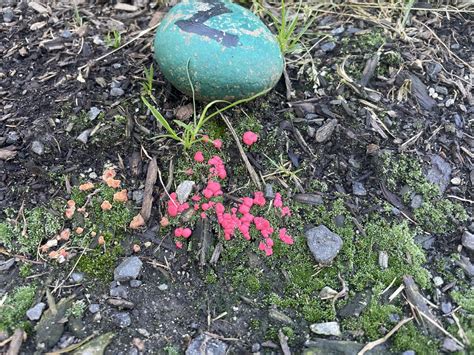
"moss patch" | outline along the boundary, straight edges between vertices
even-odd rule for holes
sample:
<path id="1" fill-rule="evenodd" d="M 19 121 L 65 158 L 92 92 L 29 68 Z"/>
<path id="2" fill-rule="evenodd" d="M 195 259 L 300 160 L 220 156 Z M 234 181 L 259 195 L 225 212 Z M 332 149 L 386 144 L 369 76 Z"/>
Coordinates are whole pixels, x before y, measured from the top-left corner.
<path id="1" fill-rule="evenodd" d="M 11 294 L 6 299 L 4 303 L 0 307 L 0 331 L 5 331 L 10 333 L 19 328 L 28 330 L 30 322 L 26 320 L 26 312 L 33 304 L 36 291 L 36 287 L 32 285 L 27 286 L 22 286 L 15 288 Z"/>

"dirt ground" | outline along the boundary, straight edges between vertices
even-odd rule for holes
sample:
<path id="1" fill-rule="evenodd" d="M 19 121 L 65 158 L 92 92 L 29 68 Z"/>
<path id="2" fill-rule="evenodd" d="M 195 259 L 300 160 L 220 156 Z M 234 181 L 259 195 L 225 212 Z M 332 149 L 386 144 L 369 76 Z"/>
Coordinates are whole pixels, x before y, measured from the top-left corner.
<path id="1" fill-rule="evenodd" d="M 205 187 L 207 172 L 194 171 L 192 177 L 186 175 L 197 149 L 222 156 L 227 172 L 224 201 L 231 204 L 257 190 L 232 137 L 222 120 L 211 120 L 202 132 L 225 143 L 220 151 L 199 143 L 188 152 L 171 139 L 155 138 L 164 131 L 143 104 L 146 70 L 153 62 L 152 45 L 154 30 L 141 32 L 157 25 L 169 8 L 170 3 L 139 1 L 130 3 L 49 1 L 45 3 L 4 0 L 1 5 L 0 33 L 0 222 L 16 227 L 14 240 L 8 245 L 6 229 L 0 228 L 0 308 L 5 315 L 13 308 L 8 302 L 19 286 L 35 286 L 26 310 L 42 300 L 52 310 L 51 297 L 64 312 L 48 326 L 21 313 L 20 319 L 0 319 L 0 352 L 22 343 L 11 334 L 18 328 L 27 330 L 20 353 L 59 352 L 110 332 L 115 335 L 106 349 L 106 354 L 169 353 L 210 353 L 267 353 L 350 354 L 359 352 L 366 343 L 387 336 L 371 353 L 470 353 L 474 351 L 473 234 L 474 137 L 472 127 L 474 120 L 474 7 L 465 5 L 439 7 L 417 2 L 408 14 L 398 1 L 379 6 L 348 4 L 305 5 L 317 16 L 301 40 L 301 49 L 287 55 L 287 76 L 268 94 L 225 113 L 239 135 L 248 130 L 259 131 L 259 142 L 244 151 L 270 201 L 269 186 L 280 192 L 292 210 L 291 218 L 272 217 L 266 209 L 258 210 L 273 223 L 283 221 L 295 240 L 295 245 L 276 244 L 272 257 L 263 256 L 254 237 L 250 243 L 239 237 L 225 241 L 215 219 L 192 218 L 193 234 L 182 250 L 176 248 L 172 230 L 160 224 L 171 192 L 185 179 L 195 180 L 195 192 Z M 66 262 L 59 263 L 40 251 L 40 245 L 73 223 L 63 218 L 66 202 L 76 197 L 77 186 L 89 180 L 99 185 L 103 171 L 113 166 L 131 200 L 117 219 L 129 218 L 122 229 L 117 221 L 91 220 L 91 225 L 115 225 L 103 248 L 96 240 L 71 245 Z M 323 224 L 344 239 L 344 247 L 331 265 L 320 265 L 314 260 L 305 239 L 312 227 Z M 177 91 L 165 80 L 155 65 L 152 94 L 160 111 L 168 120 L 192 109 L 192 100 Z M 113 271 L 123 260 L 136 256 L 143 262 L 137 285 L 113 283 Z M 153 203 L 146 226 L 131 230 L 127 224 L 147 200 L 147 188 Z M 49 235 L 46 213 L 36 220 L 40 232 L 32 230 L 35 207 L 59 220 L 56 231 Z M 312 325 L 337 321 L 341 335 L 316 334 Z M 40 243 L 27 253 L 19 241 L 38 233 Z M 321 293 L 325 285 L 336 291 L 326 298 Z M 267 15 L 262 19 L 274 29 Z M 145 181 L 154 173 L 156 182 Z M 278 10 L 278 3 L 265 4 Z"/>

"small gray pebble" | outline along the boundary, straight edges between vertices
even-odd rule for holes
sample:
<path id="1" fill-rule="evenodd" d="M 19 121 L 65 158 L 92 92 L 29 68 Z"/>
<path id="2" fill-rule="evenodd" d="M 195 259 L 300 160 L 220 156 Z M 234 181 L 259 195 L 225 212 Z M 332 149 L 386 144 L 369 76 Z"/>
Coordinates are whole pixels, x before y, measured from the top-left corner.
<path id="1" fill-rule="evenodd" d="M 98 313 L 100 309 L 100 305 L 98 304 L 90 304 L 88 308 L 89 312 L 93 314 Z"/>
<path id="2" fill-rule="evenodd" d="M 35 154 L 39 155 L 43 155 L 44 153 L 44 145 L 40 141 L 36 140 L 32 142 L 31 149 Z"/>
<path id="3" fill-rule="evenodd" d="M 124 90 L 120 88 L 112 88 L 110 91 L 110 95 L 114 97 L 118 97 L 124 95 Z"/>
<path id="4" fill-rule="evenodd" d="M 45 303 L 41 302 L 32 307 L 26 312 L 27 318 L 33 321 L 38 320 L 40 319 L 44 309 L 45 309 L 46 305 Z"/>
<path id="5" fill-rule="evenodd" d="M 251 352 L 252 351 L 254 353 L 259 352 L 261 348 L 261 345 L 258 343 L 254 343 L 252 346 Z"/>
<path id="6" fill-rule="evenodd" d="M 73 272 L 71 275 L 71 280 L 76 283 L 80 283 L 84 278 L 84 273 L 78 272 Z"/>
<path id="7" fill-rule="evenodd" d="M 334 50 L 335 46 L 336 48 L 336 43 L 332 42 L 327 42 L 323 44 L 322 43 L 321 48 L 320 46 L 321 50 L 325 52 L 329 52 L 333 50 Z"/>
<path id="8" fill-rule="evenodd" d="M 164 291 L 168 290 L 168 285 L 166 284 L 160 284 L 158 287 L 159 290 Z"/>
<path id="9" fill-rule="evenodd" d="M 130 287 L 135 288 L 137 288 L 141 286 L 142 282 L 143 281 L 137 280 L 132 280 L 129 282 L 130 286 Z"/>
<path id="10" fill-rule="evenodd" d="M 442 302 L 441 305 L 441 309 L 444 314 L 449 314 L 452 310 L 452 304 L 449 302 Z"/>
<path id="11" fill-rule="evenodd" d="M 112 319 L 116 325 L 117 325 L 121 328 L 125 328 L 131 325 L 131 318 L 129 313 L 125 312 L 121 312 L 114 314 L 112 317 Z"/>

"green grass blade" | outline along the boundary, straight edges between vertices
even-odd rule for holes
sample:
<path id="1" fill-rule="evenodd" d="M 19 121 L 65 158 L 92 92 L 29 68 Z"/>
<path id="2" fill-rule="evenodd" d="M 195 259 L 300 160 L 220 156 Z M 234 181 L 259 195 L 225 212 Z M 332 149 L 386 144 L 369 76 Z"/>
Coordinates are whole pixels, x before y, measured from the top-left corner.
<path id="1" fill-rule="evenodd" d="M 156 119 L 160 122 L 165 129 L 166 129 L 173 139 L 177 140 L 181 140 L 173 129 L 169 124 L 168 122 L 154 106 L 149 103 L 147 99 L 143 96 L 141 98 L 144 103 L 151 112 Z"/>

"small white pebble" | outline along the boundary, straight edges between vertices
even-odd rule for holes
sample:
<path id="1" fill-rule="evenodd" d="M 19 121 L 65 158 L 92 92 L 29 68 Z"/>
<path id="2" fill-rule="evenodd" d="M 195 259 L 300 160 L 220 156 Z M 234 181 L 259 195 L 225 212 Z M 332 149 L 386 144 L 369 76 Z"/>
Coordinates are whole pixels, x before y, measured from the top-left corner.
<path id="1" fill-rule="evenodd" d="M 438 276 L 437 276 L 433 278 L 434 285 L 437 287 L 442 286 L 444 282 L 442 278 Z"/>
<path id="2" fill-rule="evenodd" d="M 455 177 L 451 179 L 451 183 L 454 185 L 456 185 L 456 186 L 461 184 L 461 179 L 459 177 Z"/>

